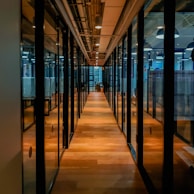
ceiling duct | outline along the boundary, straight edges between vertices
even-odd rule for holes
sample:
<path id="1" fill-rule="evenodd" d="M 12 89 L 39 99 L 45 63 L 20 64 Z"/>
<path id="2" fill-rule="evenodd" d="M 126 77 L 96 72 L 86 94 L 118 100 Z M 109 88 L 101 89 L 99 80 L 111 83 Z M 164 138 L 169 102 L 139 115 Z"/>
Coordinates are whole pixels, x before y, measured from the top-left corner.
<path id="1" fill-rule="evenodd" d="M 84 34 L 82 36 L 83 38 L 84 36 L 87 43 L 88 49 L 89 49 L 88 52 L 91 52 L 92 48 L 91 50 L 91 43 L 89 37 L 88 39 L 90 31 L 89 27 L 88 20 L 85 8 L 86 6 L 83 1 L 80 3 L 80 0 L 75 1 L 77 2 L 77 6 L 79 14 L 79 15 L 81 22 Z"/>
<path id="2" fill-rule="evenodd" d="M 78 28 L 73 16 L 70 9 L 68 4 L 66 0 L 55 0 L 55 2 L 58 8 L 70 29 L 75 38 L 87 61 L 89 62 L 89 57 L 84 45 L 82 39 L 78 30 Z"/>

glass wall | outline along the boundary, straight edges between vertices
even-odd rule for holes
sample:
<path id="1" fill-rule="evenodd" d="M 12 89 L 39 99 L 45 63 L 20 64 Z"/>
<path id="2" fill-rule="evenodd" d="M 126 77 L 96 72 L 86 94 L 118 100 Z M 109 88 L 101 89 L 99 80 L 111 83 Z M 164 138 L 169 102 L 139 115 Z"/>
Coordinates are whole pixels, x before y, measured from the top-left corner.
<path id="1" fill-rule="evenodd" d="M 117 118 L 118 124 L 121 130 L 122 128 L 122 89 L 123 91 L 122 85 L 123 87 L 122 83 L 123 79 L 122 78 L 122 67 L 123 69 L 122 64 L 122 43 L 123 42 L 119 43 L 117 50 L 117 74 L 118 72 L 117 77 L 118 75 L 117 84 L 117 109 L 118 107 L 117 112 L 118 110 L 117 114 Z"/>
<path id="2" fill-rule="evenodd" d="M 71 59 L 72 61 L 71 54 L 71 47 L 73 47 L 73 45 L 71 45 L 71 35 L 72 35 L 70 31 L 69 30 L 68 36 L 68 40 L 69 44 L 68 45 L 68 63 L 69 61 L 68 66 L 68 135 L 67 139 L 68 137 L 68 143 L 67 143 L 68 145 L 72 136 L 71 125 L 72 116 L 71 113 L 71 86 L 72 88 L 71 81 L 71 76 L 72 76 L 71 72 L 71 68 L 73 68 L 71 64 Z"/>
<path id="3" fill-rule="evenodd" d="M 126 36 L 123 40 L 122 57 L 123 71 L 123 131 L 126 136 L 127 134 L 127 38 Z"/>
<path id="4" fill-rule="evenodd" d="M 113 109 L 113 69 L 112 54 L 109 58 L 109 104 L 112 109 Z"/>
<path id="5" fill-rule="evenodd" d="M 75 130 L 77 125 L 78 119 L 78 60 L 80 60 L 79 52 L 78 51 L 76 45 L 74 48 L 74 57 L 73 55 L 74 61 L 74 130 Z"/>
<path id="6" fill-rule="evenodd" d="M 35 55 L 34 44 L 35 34 L 33 21 L 34 15 L 34 11 L 33 7 L 29 4 L 27 0 L 22 0 L 22 15 L 21 28 L 22 32 L 21 39 L 21 72 L 22 94 L 22 113 L 23 135 L 23 139 L 22 137 L 23 143 L 23 192 L 26 194 L 36 194 L 36 134 L 35 115 L 34 111 L 35 89 L 35 77 L 36 79 L 35 70 Z M 31 15 L 28 14 L 30 11 Z"/>
<path id="7" fill-rule="evenodd" d="M 115 117 L 118 121 L 118 102 L 117 104 L 118 99 L 117 95 L 118 87 L 118 68 L 117 53 L 117 47 L 116 47 L 113 54 L 114 61 L 113 65 L 114 77 L 114 103 L 115 107 L 114 111 L 115 115 Z"/>
<path id="8" fill-rule="evenodd" d="M 46 189 L 48 193 L 51 188 L 52 183 L 57 172 L 59 159 L 58 140 L 60 124 L 59 125 L 60 117 L 59 119 L 60 113 L 60 96 L 59 89 L 60 89 L 59 85 L 60 81 L 59 77 L 60 67 L 60 63 L 59 59 L 62 54 L 61 41 L 59 26 L 56 25 L 60 22 L 56 20 L 57 16 L 52 8 L 50 4 L 46 4 L 45 8 L 44 31 L 44 61 L 45 73 L 44 71 L 45 77 L 44 81 L 45 87 L 45 155 Z M 54 17 L 47 17 L 52 13 Z"/>
<path id="9" fill-rule="evenodd" d="M 137 17 L 135 17 L 132 22 L 132 50 L 131 57 L 132 55 L 131 62 L 131 150 L 134 158 L 136 161 L 137 142 L 136 144 L 137 126 L 137 97 L 136 93 L 137 87 Z"/>
<path id="10" fill-rule="evenodd" d="M 63 88 L 63 78 L 64 80 L 63 69 L 62 44 L 62 35 L 61 26 L 56 26 L 59 22 L 57 19 L 56 11 L 52 5 L 49 2 L 45 3 L 44 28 L 44 97 L 44 111 L 45 115 L 44 120 L 44 134 L 45 150 L 46 190 L 47 194 L 50 190 L 58 169 L 59 159 L 60 155 L 59 154 L 58 145 L 60 150 L 60 154 L 62 154 L 63 148 L 63 132 L 62 124 L 63 119 L 62 110 Z M 34 103 L 36 96 L 36 90 L 35 59 L 35 33 L 34 4 L 26 0 L 22 0 L 22 21 L 21 26 L 22 30 L 21 49 L 21 66 L 22 100 L 22 111 L 23 133 L 23 189 L 25 194 L 30 193 L 36 193 L 36 166 L 39 162 L 36 158 L 36 128 L 34 107 Z"/>
<path id="11" fill-rule="evenodd" d="M 90 92 L 94 92 L 95 91 L 99 92 L 103 86 L 102 83 L 102 67 L 96 66 L 89 66 L 89 88 Z"/>
<path id="12" fill-rule="evenodd" d="M 64 58 L 62 54 L 62 33 L 60 29 L 58 33 L 59 37 L 59 53 L 58 57 L 59 63 L 59 111 L 58 109 L 59 113 L 59 149 L 60 155 L 58 156 L 62 156 L 62 154 L 64 150 L 64 146 L 63 131 L 63 105 L 64 89 Z"/>
<path id="13" fill-rule="evenodd" d="M 82 58 L 81 56 L 81 64 L 80 62 L 81 66 L 81 84 L 80 88 L 81 86 L 80 90 L 81 94 L 80 93 L 81 98 L 80 101 L 81 109 L 81 113 L 83 109 L 86 102 L 88 89 L 88 68 L 83 54 L 81 54 Z"/>
<path id="14" fill-rule="evenodd" d="M 193 146 L 194 136 L 194 130 L 193 126 L 194 116 L 194 75 L 193 56 L 194 43 L 193 45 L 194 31 L 193 23 L 194 15 L 194 1 L 182 1 L 176 0 L 175 28 L 177 38 L 175 40 L 175 50 L 174 57 L 175 61 L 174 66 L 174 78 L 175 76 L 174 85 L 174 118 L 176 125 L 175 133 L 174 138 L 174 193 L 180 194 L 185 193 L 193 193 L 194 189 L 193 179 L 194 175 L 193 166 L 193 156 L 194 150 Z"/>
<path id="15" fill-rule="evenodd" d="M 161 2 L 152 4 L 151 7 L 148 6 L 144 13 L 144 53 L 143 80 L 144 84 L 143 91 L 143 103 L 144 107 L 143 120 L 143 164 L 145 169 L 153 183 L 154 187 L 157 189 L 158 193 L 162 192 L 163 154 L 163 127 L 162 123 L 163 119 L 163 73 L 164 51 L 164 34 L 160 36 L 159 32 L 164 29 L 164 20 L 163 5 L 162 0 Z"/>

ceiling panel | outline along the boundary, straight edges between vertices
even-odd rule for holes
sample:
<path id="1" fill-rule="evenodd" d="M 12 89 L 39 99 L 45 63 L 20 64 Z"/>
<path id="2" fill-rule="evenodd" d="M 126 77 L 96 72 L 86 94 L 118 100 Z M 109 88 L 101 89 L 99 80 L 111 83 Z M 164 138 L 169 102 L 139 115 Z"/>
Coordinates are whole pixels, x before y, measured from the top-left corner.
<path id="1" fill-rule="evenodd" d="M 110 41 L 110 37 L 101 37 L 100 42 L 99 52 L 101 53 L 105 53 L 107 47 Z"/>
<path id="2" fill-rule="evenodd" d="M 105 0 L 106 6 L 111 6 L 109 7 L 118 6 L 124 7 L 122 6 L 125 4 L 126 0 Z"/>
<path id="3" fill-rule="evenodd" d="M 100 35 L 101 35 L 100 42 L 99 52 L 105 53 L 111 39 L 113 35 L 116 25 L 119 20 L 121 14 L 125 3 L 125 0 L 106 0 L 104 1 L 105 3 L 103 17 L 102 23 L 102 27 Z M 105 35 L 110 35 L 107 37 L 103 36 Z"/>
<path id="4" fill-rule="evenodd" d="M 105 26 L 105 27 L 101 29 L 101 36 L 106 35 L 110 35 L 110 37 L 113 33 L 115 26 Z"/>
<path id="5" fill-rule="evenodd" d="M 118 21 L 119 18 L 122 10 L 122 7 L 105 7 L 103 18 L 103 23 L 102 21 L 103 27 L 107 25 L 113 25 L 115 26 L 117 21 Z"/>

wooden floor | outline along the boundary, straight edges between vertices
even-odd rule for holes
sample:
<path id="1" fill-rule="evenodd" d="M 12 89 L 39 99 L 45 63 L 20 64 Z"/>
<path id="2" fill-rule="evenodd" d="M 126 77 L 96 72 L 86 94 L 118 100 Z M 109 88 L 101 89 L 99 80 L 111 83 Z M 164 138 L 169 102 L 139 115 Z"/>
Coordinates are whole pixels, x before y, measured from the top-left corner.
<path id="1" fill-rule="evenodd" d="M 107 102 L 103 93 L 99 92 L 90 93 L 90 94 L 81 117 L 78 122 L 78 126 L 75 132 L 69 148 L 64 153 L 62 157 L 60 169 L 51 193 L 54 194 L 144 194 L 148 193 L 135 163 L 127 146 L 125 138 L 117 125 L 111 110 Z"/>

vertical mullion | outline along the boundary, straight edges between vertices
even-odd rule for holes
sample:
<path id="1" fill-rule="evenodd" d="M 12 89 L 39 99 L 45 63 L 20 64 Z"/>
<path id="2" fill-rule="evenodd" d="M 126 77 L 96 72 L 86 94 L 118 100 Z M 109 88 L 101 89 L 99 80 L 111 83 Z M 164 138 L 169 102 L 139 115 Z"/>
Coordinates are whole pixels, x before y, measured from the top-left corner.
<path id="1" fill-rule="evenodd" d="M 60 160 L 60 154 L 59 156 L 60 150 L 60 69 L 59 64 L 60 66 L 59 61 L 59 50 L 60 52 L 59 48 L 60 50 L 59 45 L 59 19 L 57 16 L 57 72 L 58 76 L 57 74 L 58 78 L 57 76 L 58 86 L 57 84 L 58 90 L 57 88 L 58 96 L 57 94 L 58 100 L 57 98 L 58 102 L 57 103 L 58 107 L 57 111 L 58 115 L 57 114 L 58 120 L 58 141 L 57 139 L 58 145 L 58 168 L 60 164 L 59 162 Z"/>
<path id="2" fill-rule="evenodd" d="M 113 89 L 114 101 L 113 105 L 114 115 L 116 119 L 116 98 L 115 100 L 116 96 L 116 49 L 114 49 L 113 56 L 113 73 L 114 71 L 113 75 L 114 73 Z"/>
<path id="3" fill-rule="evenodd" d="M 68 123 L 69 121 L 68 122 L 69 113 L 68 115 L 69 105 L 69 74 L 68 67 L 69 69 L 68 58 L 68 28 L 66 25 L 63 32 L 63 46 L 64 64 L 64 86 L 63 103 L 63 146 L 67 148 L 68 148 L 69 142 L 68 143 L 69 136 Z"/>
<path id="4" fill-rule="evenodd" d="M 82 88 L 81 83 L 81 63 L 80 65 L 81 56 L 80 58 L 81 53 L 79 48 L 77 49 L 78 55 L 78 116 L 80 119 L 81 109 L 81 101 L 80 103 L 81 97 L 81 86 Z"/>
<path id="5" fill-rule="evenodd" d="M 138 34 L 137 32 L 138 40 L 138 56 L 137 75 L 137 117 L 137 163 L 138 167 L 142 167 L 143 165 L 143 67 L 144 63 L 143 59 L 144 35 L 144 13 L 143 8 L 139 11 L 138 18 Z"/>
<path id="6" fill-rule="evenodd" d="M 121 121 L 122 119 L 121 129 L 122 127 L 122 133 L 124 129 L 124 94 L 125 96 L 124 89 L 124 43 L 126 36 L 124 36 L 122 40 L 122 48 L 121 46 L 122 50 L 121 56 L 122 58 L 122 64 L 120 65 L 122 65 L 121 69 L 122 67 L 121 76 L 121 80 L 122 78 L 121 85 L 122 83 L 121 89 L 122 87 L 121 94 L 121 100 L 122 106 L 121 104 L 122 110 L 121 109 L 122 113 L 121 115 L 122 115 Z"/>
<path id="7" fill-rule="evenodd" d="M 132 25 L 130 25 L 130 26 L 127 33 L 127 41 L 128 39 L 127 46 L 127 143 L 131 143 L 131 64 L 132 66 L 131 61 L 131 53 L 132 37 Z"/>
<path id="8" fill-rule="evenodd" d="M 35 54 L 36 62 L 35 60 L 36 67 L 35 65 L 36 77 L 36 96 L 35 105 L 36 125 L 36 193 L 39 194 L 44 194 L 45 192 L 45 157 L 44 136 L 44 32 L 43 28 L 44 24 L 44 0 L 35 0 L 35 26 L 36 24 L 35 33 Z"/>
<path id="9" fill-rule="evenodd" d="M 71 137 L 74 132 L 74 38 L 72 33 L 70 33 L 70 51 L 71 67 Z"/>
<path id="10" fill-rule="evenodd" d="M 164 0 L 164 22 L 165 28 L 164 49 L 165 58 L 164 63 L 164 93 L 163 91 L 164 99 L 164 153 L 163 174 L 163 192 L 166 193 L 173 193 L 173 144 L 174 122 L 174 40 L 175 18 L 175 0 L 170 1 L 166 0 Z"/>

